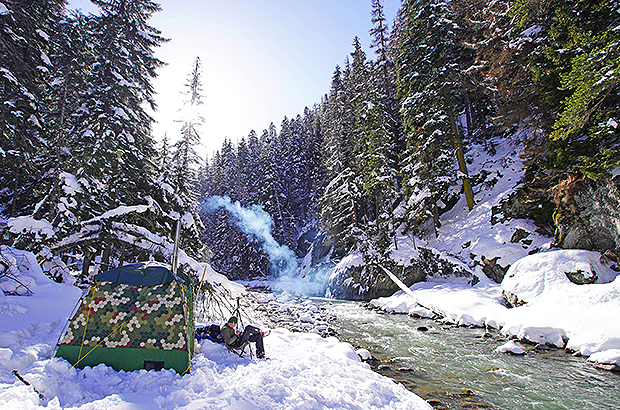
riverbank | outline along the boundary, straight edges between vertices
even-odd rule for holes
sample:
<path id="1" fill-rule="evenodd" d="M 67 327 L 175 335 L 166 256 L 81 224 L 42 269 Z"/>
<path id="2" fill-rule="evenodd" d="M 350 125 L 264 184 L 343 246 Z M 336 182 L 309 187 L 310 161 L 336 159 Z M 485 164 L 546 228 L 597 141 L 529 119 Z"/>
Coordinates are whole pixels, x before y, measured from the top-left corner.
<path id="1" fill-rule="evenodd" d="M 620 315 L 620 278 L 615 271 L 604 271 L 604 267 L 597 267 L 598 272 L 597 283 L 577 285 L 569 280 L 565 273 L 567 264 L 571 264 L 569 271 L 579 271 L 574 266 L 580 265 L 583 272 L 589 272 L 583 267 L 589 264 L 587 257 L 592 255 L 583 251 L 555 251 L 529 256 L 514 264 L 508 272 L 501 286 L 481 276 L 481 281 L 475 286 L 446 282 L 424 282 L 413 285 L 407 293 L 400 291 L 390 297 L 372 300 L 370 304 L 387 312 L 401 313 L 438 318 L 442 321 L 459 325 L 494 328 L 507 337 L 531 344 L 549 345 L 564 349 L 578 356 L 588 356 L 589 361 L 606 370 L 620 370 L 620 323 L 617 319 Z M 503 296 L 509 293 L 525 302 L 517 307 L 509 308 Z"/>
<path id="2" fill-rule="evenodd" d="M 581 358 L 566 354 L 563 349 L 522 345 L 528 354 L 520 356 L 500 353 L 495 350 L 509 340 L 496 330 L 458 325 L 435 319 L 414 317 L 406 314 L 390 314 L 368 307 L 366 303 L 323 299 L 314 301 L 339 317 L 332 323 L 341 340 L 347 341 L 356 347 L 368 349 L 378 360 L 372 367 L 379 373 L 392 378 L 429 402 L 437 410 L 486 409 L 513 409 L 526 410 L 555 409 L 559 410 L 620 408 L 620 385 L 617 374 L 598 370 Z"/>

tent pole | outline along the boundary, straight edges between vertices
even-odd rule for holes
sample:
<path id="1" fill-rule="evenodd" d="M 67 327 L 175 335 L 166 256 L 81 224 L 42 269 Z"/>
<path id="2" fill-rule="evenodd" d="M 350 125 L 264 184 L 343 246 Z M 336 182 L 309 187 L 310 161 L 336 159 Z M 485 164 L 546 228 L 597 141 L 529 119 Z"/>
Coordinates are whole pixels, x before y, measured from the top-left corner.
<path id="1" fill-rule="evenodd" d="M 175 239 L 174 246 L 172 264 L 172 270 L 174 275 L 177 275 L 178 261 L 178 251 L 179 247 L 180 231 L 181 223 L 180 218 L 177 222 L 176 227 Z"/>

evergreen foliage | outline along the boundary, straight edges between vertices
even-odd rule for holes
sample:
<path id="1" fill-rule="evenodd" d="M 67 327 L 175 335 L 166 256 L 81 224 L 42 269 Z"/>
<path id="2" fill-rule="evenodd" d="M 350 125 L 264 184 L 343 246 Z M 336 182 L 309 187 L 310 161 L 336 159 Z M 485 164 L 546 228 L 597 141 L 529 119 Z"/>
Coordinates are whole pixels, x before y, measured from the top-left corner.
<path id="1" fill-rule="evenodd" d="M 424 225 L 426 220 L 433 219 L 434 226 L 438 226 L 441 204 L 451 202 L 452 186 L 456 186 L 457 176 L 456 162 L 452 152 L 454 133 L 451 128 L 449 110 L 462 111 L 453 108 L 450 96 L 459 92 L 462 87 L 462 72 L 470 57 L 459 41 L 461 28 L 453 21 L 453 10 L 449 2 L 439 0 L 409 1 L 404 3 L 404 31 L 401 35 L 400 52 L 397 62 L 398 86 L 404 123 L 407 133 L 407 144 L 402 169 L 406 182 L 402 188 L 407 199 L 407 222 L 415 226 Z"/>
<path id="2" fill-rule="evenodd" d="M 173 169 L 167 149 L 157 158 L 151 129 L 152 119 L 145 110 L 146 105 L 154 106 L 152 80 L 163 63 L 153 56 L 154 49 L 166 41 L 148 22 L 152 14 L 160 10 L 159 5 L 149 0 L 93 1 L 101 10 L 98 14 L 65 13 L 66 1 L 2 2 L 7 11 L 0 13 L 2 28 L 1 54 L 3 110 L 1 114 L 0 157 L 2 164 L 0 204 L 3 220 L 9 223 L 3 231 L 3 240 L 11 245 L 36 251 L 47 267 L 51 262 L 50 276 L 65 273 L 68 265 L 82 270 L 82 280 L 88 281 L 94 262 L 96 270 L 139 260 L 157 259 L 169 262 L 170 256 L 163 238 L 172 236 L 175 219 L 181 218 L 197 240 L 203 228 L 190 209 L 171 208 L 171 197 L 176 195 L 175 181 L 167 180 Z M 18 231 L 20 218 L 27 218 L 46 230 Z M 201 245 L 195 240 L 188 250 L 200 251 Z"/>
<path id="3" fill-rule="evenodd" d="M 173 233 L 175 221 L 183 221 L 183 248 L 199 257 L 206 243 L 214 267 L 236 279 L 266 275 L 270 264 L 255 239 L 245 237 L 225 210 L 197 215 L 200 204 L 211 196 L 227 196 L 244 206 L 259 205 L 272 216 L 274 238 L 304 256 L 308 251 L 307 234 L 320 226 L 337 257 L 359 250 L 369 261 L 387 257 L 398 245 L 396 238 L 404 234 L 422 235 L 435 233 L 441 213 L 450 210 L 468 189 L 467 152 L 471 144 L 483 144 L 492 152 L 489 136 L 509 135 L 521 128 L 532 179 L 525 181 L 550 203 L 552 184 L 562 185 L 562 179 L 607 178 L 619 164 L 620 3 L 616 0 L 491 0 L 404 0 L 392 27 L 384 18 L 382 0 L 370 0 L 373 59 L 368 57 L 358 37 L 353 38 L 351 54 L 334 71 L 330 88 L 320 103 L 259 133 L 254 131 L 234 141 L 227 139 L 211 158 L 201 159 L 194 150 L 201 138 L 202 108 L 201 60 L 196 58 L 185 86 L 187 98 L 177 135 L 170 131 L 157 151 L 146 106 L 154 107 L 152 80 L 163 63 L 153 56 L 153 50 L 167 40 L 147 21 L 161 7 L 151 0 L 93 0 L 100 14 L 67 13 L 65 0 L 2 1 L 0 12 L 0 168 L 0 215 L 8 224 L 3 230 L 3 242 L 39 252 L 39 258 L 82 269 L 86 281 L 93 262 L 104 268 L 139 259 L 169 260 L 163 239 Z M 44 228 L 24 232 L 12 230 L 15 218 L 31 218 Z"/>
<path id="4" fill-rule="evenodd" d="M 543 53 L 536 59 L 534 78 L 540 85 L 543 97 L 558 115 L 552 127 L 549 164 L 555 169 L 567 172 L 580 172 L 591 178 L 597 178 L 608 175 L 609 171 L 620 164 L 619 95 L 616 85 L 620 79 L 620 34 L 618 30 L 620 19 L 618 12 L 620 5 L 617 1 L 572 0 L 564 2 L 551 2 L 545 12 L 545 23 L 542 27 L 546 46 Z M 535 13 L 537 2 L 520 1 L 515 6 L 515 13 L 521 17 L 521 24 L 525 27 L 539 16 Z"/>
<path id="5" fill-rule="evenodd" d="M 11 0 L 3 3 L 7 10 L 0 15 L 0 97 L 2 101 L 0 108 L 0 195 L 0 210 L 6 216 L 15 216 L 34 212 L 37 203 L 45 197 L 52 183 L 53 175 L 48 172 L 50 165 L 48 158 L 52 152 L 51 141 L 51 130 L 46 127 L 52 108 L 51 93 L 51 74 L 53 67 L 51 58 L 58 35 L 56 28 L 63 19 L 64 0 L 44 0 L 23 2 L 18 0 Z"/>

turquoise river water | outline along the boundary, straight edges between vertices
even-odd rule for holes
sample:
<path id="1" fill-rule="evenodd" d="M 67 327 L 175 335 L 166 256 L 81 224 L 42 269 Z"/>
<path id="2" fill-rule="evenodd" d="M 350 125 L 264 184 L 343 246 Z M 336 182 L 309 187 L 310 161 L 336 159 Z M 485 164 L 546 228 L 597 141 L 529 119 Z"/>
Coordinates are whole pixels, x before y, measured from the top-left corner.
<path id="1" fill-rule="evenodd" d="M 367 348 L 378 361 L 371 364 L 376 371 L 397 381 L 429 402 L 436 409 L 500 409 L 505 410 L 620 409 L 620 375 L 595 368 L 583 358 L 574 357 L 560 349 L 534 350 L 533 346 L 524 345 L 527 355 L 517 356 L 494 352 L 495 348 L 506 342 L 497 332 L 487 333 L 482 329 L 458 327 L 428 319 L 419 319 L 403 315 L 382 314 L 359 303 L 324 299 L 313 299 L 323 310 L 337 316 L 331 325 L 338 333 L 338 339 L 351 343 L 355 348 Z"/>

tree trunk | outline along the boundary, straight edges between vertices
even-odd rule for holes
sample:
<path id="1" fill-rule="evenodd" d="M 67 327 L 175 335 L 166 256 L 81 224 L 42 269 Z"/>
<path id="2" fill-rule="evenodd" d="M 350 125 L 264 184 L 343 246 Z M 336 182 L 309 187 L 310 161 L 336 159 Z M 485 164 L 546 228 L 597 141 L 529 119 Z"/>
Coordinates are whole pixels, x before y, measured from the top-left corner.
<path id="1" fill-rule="evenodd" d="M 460 172 L 463 174 L 462 181 L 463 179 L 463 187 L 469 209 L 472 210 L 475 204 L 473 191 L 470 183 L 461 140 L 456 123 L 455 117 L 448 92 L 445 88 L 442 91 L 444 97 L 446 110 L 448 114 L 450 121 L 453 137 L 453 142 L 456 152 Z"/>
<path id="2" fill-rule="evenodd" d="M 101 261 L 101 269 L 102 271 L 106 271 L 110 269 L 110 262 L 111 248 L 112 248 L 111 244 L 109 244 L 105 246 L 102 256 Z"/>
<path id="3" fill-rule="evenodd" d="M 92 252 L 89 250 L 85 250 L 84 253 L 83 264 L 82 271 L 80 277 L 82 283 L 86 283 L 89 276 L 89 271 L 92 259 Z"/>
<path id="4" fill-rule="evenodd" d="M 119 265 L 117 266 L 122 266 L 125 264 L 126 254 L 126 248 L 127 247 L 123 246 L 122 247 L 120 250 L 120 254 Z"/>

